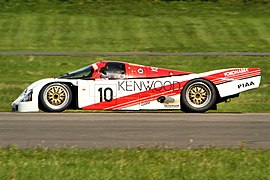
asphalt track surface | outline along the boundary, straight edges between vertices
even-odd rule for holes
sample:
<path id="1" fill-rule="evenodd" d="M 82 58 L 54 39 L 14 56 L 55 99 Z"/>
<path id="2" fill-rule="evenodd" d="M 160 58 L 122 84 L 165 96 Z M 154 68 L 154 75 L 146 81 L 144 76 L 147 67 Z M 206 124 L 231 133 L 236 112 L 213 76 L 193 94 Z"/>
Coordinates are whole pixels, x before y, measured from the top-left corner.
<path id="1" fill-rule="evenodd" d="M 238 148 L 242 146 L 250 148 L 270 148 L 270 113 L 245 114 L 239 113 L 219 113 L 189 114 L 176 112 L 168 113 L 135 113 L 131 112 L 101 113 L 90 113 L 0 113 L 0 146 L 4 147 L 12 145 L 16 145 L 20 148 L 29 148 L 33 147 L 52 148 L 62 147 L 95 148 L 128 147 L 128 148 L 139 147 L 183 148 L 217 147 L 220 148 Z"/>
<path id="2" fill-rule="evenodd" d="M 34 56 L 270 56 L 270 52 L 38 52 L 18 51 L 20 52 L 14 51 L 7 52 L 5 51 L 0 51 L 0 55 L 13 55 Z"/>

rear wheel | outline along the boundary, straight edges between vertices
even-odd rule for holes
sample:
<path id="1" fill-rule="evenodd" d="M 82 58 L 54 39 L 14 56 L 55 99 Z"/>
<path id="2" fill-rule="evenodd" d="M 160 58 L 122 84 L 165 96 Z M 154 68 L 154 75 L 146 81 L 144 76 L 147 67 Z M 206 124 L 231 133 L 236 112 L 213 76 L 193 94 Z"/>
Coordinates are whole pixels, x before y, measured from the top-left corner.
<path id="1" fill-rule="evenodd" d="M 216 103 L 216 99 L 217 93 L 215 88 L 212 83 L 206 80 L 202 79 L 194 79 L 196 80 L 192 80 L 186 84 L 182 91 L 181 98 L 181 109 L 186 112 L 202 113 L 212 108 Z"/>
<path id="2" fill-rule="evenodd" d="M 47 112 L 59 112 L 63 111 L 69 107 L 72 101 L 72 93 L 70 88 L 68 85 L 59 83 L 54 83 L 46 86 L 42 89 L 39 96 L 40 102 L 40 109 Z"/>

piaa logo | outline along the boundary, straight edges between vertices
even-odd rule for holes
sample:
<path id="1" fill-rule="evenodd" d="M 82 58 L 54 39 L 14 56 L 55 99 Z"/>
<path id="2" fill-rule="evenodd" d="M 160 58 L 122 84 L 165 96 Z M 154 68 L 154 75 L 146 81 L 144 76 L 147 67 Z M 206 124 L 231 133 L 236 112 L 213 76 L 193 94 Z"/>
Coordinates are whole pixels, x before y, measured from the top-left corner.
<path id="1" fill-rule="evenodd" d="M 247 87 L 255 85 L 255 84 L 252 80 L 251 82 L 241 83 L 243 84 L 238 84 L 238 89 Z"/>

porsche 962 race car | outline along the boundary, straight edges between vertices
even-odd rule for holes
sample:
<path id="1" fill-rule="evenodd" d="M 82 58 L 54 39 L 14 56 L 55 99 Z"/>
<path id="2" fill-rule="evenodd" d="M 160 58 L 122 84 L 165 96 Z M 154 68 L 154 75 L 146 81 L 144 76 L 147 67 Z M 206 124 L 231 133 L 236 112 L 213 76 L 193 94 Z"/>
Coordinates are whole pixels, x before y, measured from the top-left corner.
<path id="1" fill-rule="evenodd" d="M 146 66 L 123 62 L 101 61 L 85 67 L 70 73 L 65 74 L 56 78 L 43 79 L 35 82 L 28 87 L 23 92 L 12 104 L 12 110 L 22 112 L 36 112 L 40 110 L 48 112 L 60 112 L 69 109 L 100 110 L 167 110 L 176 109 L 188 112 L 201 113 L 211 109 L 216 109 L 217 104 L 239 96 L 239 93 L 252 89 L 258 88 L 261 80 L 261 72 L 260 68 L 236 68 L 217 70 L 196 74 L 194 73 L 155 67 Z"/>

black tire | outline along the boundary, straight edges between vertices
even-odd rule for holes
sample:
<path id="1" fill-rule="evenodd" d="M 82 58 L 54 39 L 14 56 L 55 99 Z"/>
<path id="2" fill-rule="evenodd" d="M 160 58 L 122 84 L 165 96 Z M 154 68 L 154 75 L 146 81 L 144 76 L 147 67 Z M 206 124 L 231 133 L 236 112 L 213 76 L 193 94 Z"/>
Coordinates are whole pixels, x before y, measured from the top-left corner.
<path id="1" fill-rule="evenodd" d="M 40 107 L 40 109 L 46 112 L 61 112 L 68 108 L 70 105 L 72 101 L 72 92 L 69 86 L 65 84 L 59 83 L 51 83 L 53 84 L 49 84 L 42 88 L 39 95 Z"/>
<path id="2" fill-rule="evenodd" d="M 189 81 L 184 87 L 181 94 L 181 110 L 185 112 L 196 113 L 201 113 L 205 112 L 213 107 L 216 103 L 217 93 L 216 89 L 212 83 L 206 80 L 202 79 L 196 79 Z"/>

